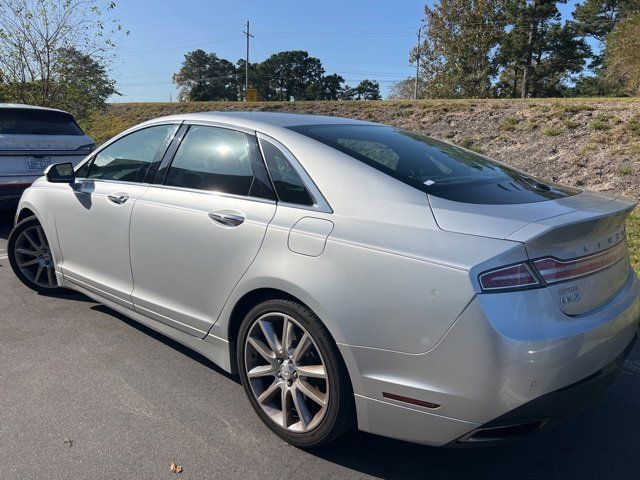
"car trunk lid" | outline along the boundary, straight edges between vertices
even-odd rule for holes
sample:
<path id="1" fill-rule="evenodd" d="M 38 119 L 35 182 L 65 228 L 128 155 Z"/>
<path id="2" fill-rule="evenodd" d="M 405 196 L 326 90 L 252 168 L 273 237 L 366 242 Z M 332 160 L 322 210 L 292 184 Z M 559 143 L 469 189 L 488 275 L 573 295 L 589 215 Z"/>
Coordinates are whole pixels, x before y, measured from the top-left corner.
<path id="1" fill-rule="evenodd" d="M 438 224 L 443 230 L 522 242 L 535 269 L 564 313 L 568 315 L 578 315 L 586 313 L 607 302 L 624 284 L 629 274 L 629 262 L 626 244 L 625 222 L 628 215 L 635 206 L 635 202 L 613 196 L 593 193 L 581 193 L 577 195 L 555 200 L 527 204 L 509 205 L 488 205 L 453 202 L 430 196 L 431 205 Z"/>
<path id="2" fill-rule="evenodd" d="M 39 175 L 49 164 L 67 161 L 71 161 L 75 164 L 85 156 L 90 153 L 93 147 L 92 139 L 84 135 L 24 135 L 0 134 L 0 174 L 9 175 L 21 175 L 30 174 Z"/>

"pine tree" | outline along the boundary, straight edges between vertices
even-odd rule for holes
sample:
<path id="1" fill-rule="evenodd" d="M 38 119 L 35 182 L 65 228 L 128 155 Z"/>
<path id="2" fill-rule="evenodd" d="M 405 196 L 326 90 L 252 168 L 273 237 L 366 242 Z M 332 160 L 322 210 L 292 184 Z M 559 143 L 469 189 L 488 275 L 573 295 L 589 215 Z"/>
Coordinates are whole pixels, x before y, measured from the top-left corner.
<path id="1" fill-rule="evenodd" d="M 640 0 L 586 0 L 578 5 L 577 4 L 573 14 L 574 22 L 579 33 L 585 36 L 591 37 L 604 45 L 607 37 L 619 22 L 623 20 L 630 14 L 637 13 L 640 8 Z"/>
<path id="2" fill-rule="evenodd" d="M 566 3 L 566 0 L 505 0 L 505 14 L 508 25 L 497 56 L 497 61 L 501 68 L 497 89 L 500 96 L 512 97 L 549 96 L 559 95 L 566 87 L 567 81 L 572 75 L 581 72 L 585 60 L 590 54 L 590 50 L 585 41 L 579 38 L 573 25 L 569 24 L 562 25 L 560 12 L 557 7 L 559 3 Z"/>
<path id="3" fill-rule="evenodd" d="M 582 75 L 576 83 L 573 93 L 577 95 L 600 96 L 622 95 L 626 92 L 621 83 L 614 79 L 615 75 L 608 75 L 605 63 L 617 63 L 617 61 L 607 62 L 605 56 L 610 49 L 605 49 L 608 39 L 618 24 L 640 12 L 640 0 L 585 0 L 577 5 L 573 13 L 573 20 L 577 33 L 583 37 L 595 40 L 596 46 L 591 57 L 590 74 Z"/>

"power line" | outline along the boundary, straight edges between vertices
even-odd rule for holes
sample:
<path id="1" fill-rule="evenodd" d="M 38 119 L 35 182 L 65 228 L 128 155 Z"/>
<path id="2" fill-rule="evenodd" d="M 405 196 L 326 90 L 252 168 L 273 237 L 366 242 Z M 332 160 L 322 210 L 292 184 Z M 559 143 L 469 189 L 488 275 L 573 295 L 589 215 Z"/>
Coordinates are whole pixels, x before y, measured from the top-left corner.
<path id="1" fill-rule="evenodd" d="M 166 46 L 154 47 L 146 47 L 138 49 L 129 49 L 124 52 L 127 58 L 132 58 L 146 56 L 152 53 L 163 51 L 177 50 L 195 48 L 201 47 L 205 45 L 222 43 L 237 38 L 237 36 L 230 36 L 228 37 L 223 37 L 202 42 L 186 44 L 166 44 Z M 132 54 L 128 53 L 132 51 Z"/>

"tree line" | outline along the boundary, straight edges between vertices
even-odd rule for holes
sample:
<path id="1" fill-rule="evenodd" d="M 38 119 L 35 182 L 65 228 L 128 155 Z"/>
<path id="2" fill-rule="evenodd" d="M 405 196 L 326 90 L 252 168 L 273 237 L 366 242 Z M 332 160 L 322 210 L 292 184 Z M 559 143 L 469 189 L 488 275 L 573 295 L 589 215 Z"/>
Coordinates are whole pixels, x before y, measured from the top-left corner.
<path id="1" fill-rule="evenodd" d="M 118 21 L 111 16 L 116 3 L 97 0 L 0 0 L 0 102 L 13 102 L 59 108 L 69 111 L 79 118 L 87 117 L 91 112 L 105 107 L 107 98 L 117 93 L 115 81 L 108 74 L 116 39 L 121 35 L 127 35 Z"/>
<path id="2" fill-rule="evenodd" d="M 640 88 L 640 0 L 584 0 L 576 5 L 570 19 L 564 21 L 558 7 L 568 0 L 439 0 L 424 8 L 423 28 L 424 40 L 409 53 L 411 62 L 421 61 L 417 84 L 420 98 L 512 98 L 578 96 L 612 96 L 639 95 Z M 397 98 L 413 98 L 416 80 L 415 76 L 393 84 L 391 96 Z"/>
<path id="3" fill-rule="evenodd" d="M 275 53 L 262 62 L 249 63 L 249 86 L 256 89 L 260 100 L 267 101 L 311 100 L 376 100 L 381 99 L 379 83 L 374 80 L 364 79 L 355 88 L 347 85 L 343 77 L 335 73 L 327 75 L 320 59 L 310 56 L 307 51 L 295 50 Z M 244 99 L 245 93 L 246 62 L 243 58 L 235 63 L 220 57 L 214 52 L 208 53 L 198 48 L 185 54 L 180 70 L 173 75 L 173 81 L 179 88 L 179 101 L 235 101 Z"/>
<path id="4" fill-rule="evenodd" d="M 424 41 L 410 52 L 410 61 L 421 61 L 418 78 L 408 78 L 392 86 L 391 98 L 413 98 L 416 82 L 420 98 L 513 98 L 569 96 L 634 96 L 640 93 L 640 0 L 580 0 L 568 20 L 563 19 L 558 8 L 568 0 L 436 0 L 425 8 L 423 22 Z M 115 56 L 116 41 L 128 33 L 112 15 L 116 3 L 102 0 L 0 0 L 0 101 L 23 103 L 62 108 L 81 118 L 105 107 L 107 99 L 118 92 L 109 71 Z M 372 100 L 381 98 L 379 82 L 367 79 L 351 87 L 340 74 L 326 72 L 320 60 L 301 50 L 277 52 L 261 62 L 249 63 L 249 85 L 256 89 L 261 100 Z M 245 100 L 245 61 L 230 62 L 213 52 L 194 50 L 186 54 L 178 72 L 173 75 L 173 82 L 179 86 L 179 100 Z"/>

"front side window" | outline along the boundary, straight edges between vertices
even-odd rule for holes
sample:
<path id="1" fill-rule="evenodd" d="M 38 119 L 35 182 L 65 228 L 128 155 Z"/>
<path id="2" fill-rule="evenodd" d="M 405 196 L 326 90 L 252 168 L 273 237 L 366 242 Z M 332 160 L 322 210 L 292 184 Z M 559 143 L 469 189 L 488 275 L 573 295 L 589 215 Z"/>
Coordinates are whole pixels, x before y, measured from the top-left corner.
<path id="1" fill-rule="evenodd" d="M 160 148 L 164 143 L 168 135 L 176 127 L 172 125 L 158 125 L 136 131 L 116 141 L 97 153 L 92 161 L 88 166 L 88 173 L 85 177 L 93 179 L 114 180 L 140 183 L 144 182 L 147 172 L 151 164 L 160 152 Z M 83 174 L 85 169 L 81 168 L 77 176 Z"/>
<path id="2" fill-rule="evenodd" d="M 578 190 L 543 181 L 494 161 L 484 156 L 442 141 L 394 128 L 380 125 L 351 125 L 309 125 L 290 127 L 295 131 L 321 142 L 397 179 L 431 195 L 456 201 L 481 204 L 514 204 L 536 202 L 564 197 L 576 194 Z"/>
<path id="3" fill-rule="evenodd" d="M 194 125 L 190 127 L 175 155 L 165 178 L 165 185 L 194 189 L 248 196 L 260 196 L 255 194 L 255 185 L 260 182 L 255 181 L 252 161 L 251 137 L 245 133 L 224 128 Z"/>
<path id="4" fill-rule="evenodd" d="M 280 201 L 295 204 L 309 206 L 314 205 L 314 200 L 298 174 L 287 159 L 284 153 L 271 143 L 261 138 L 260 142 L 264 156 L 270 172 L 273 183 Z"/>

